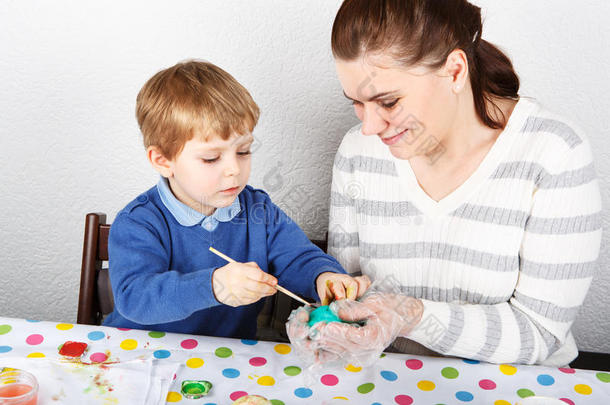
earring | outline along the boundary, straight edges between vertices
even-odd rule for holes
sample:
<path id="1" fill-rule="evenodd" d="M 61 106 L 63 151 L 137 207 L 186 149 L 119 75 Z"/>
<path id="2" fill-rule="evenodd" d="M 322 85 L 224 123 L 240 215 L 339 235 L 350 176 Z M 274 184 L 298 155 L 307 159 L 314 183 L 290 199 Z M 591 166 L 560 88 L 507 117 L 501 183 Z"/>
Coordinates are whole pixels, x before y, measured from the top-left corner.
<path id="1" fill-rule="evenodd" d="M 461 86 L 459 85 L 455 85 L 454 87 L 454 91 L 457 92 L 459 92 L 461 88 Z"/>

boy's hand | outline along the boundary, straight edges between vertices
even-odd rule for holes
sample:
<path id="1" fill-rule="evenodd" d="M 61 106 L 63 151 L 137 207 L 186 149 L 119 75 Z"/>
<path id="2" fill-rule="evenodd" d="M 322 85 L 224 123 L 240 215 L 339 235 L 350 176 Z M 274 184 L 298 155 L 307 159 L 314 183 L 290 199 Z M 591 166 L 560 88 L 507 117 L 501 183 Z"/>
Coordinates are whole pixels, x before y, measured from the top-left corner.
<path id="1" fill-rule="evenodd" d="M 322 305 L 327 305 L 334 300 L 349 299 L 354 300 L 361 297 L 371 284 L 370 279 L 366 276 L 352 277 L 346 274 L 342 274 L 330 272 L 320 273 L 316 280 L 316 286 Z"/>
<path id="2" fill-rule="evenodd" d="M 213 291 L 217 300 L 224 304 L 234 307 L 251 304 L 261 299 L 261 298 L 275 294 L 277 290 L 273 287 L 277 284 L 277 279 L 271 275 L 261 270 L 257 264 L 253 262 L 243 263 L 234 262 L 226 265 L 215 270 L 212 276 L 212 283 Z"/>

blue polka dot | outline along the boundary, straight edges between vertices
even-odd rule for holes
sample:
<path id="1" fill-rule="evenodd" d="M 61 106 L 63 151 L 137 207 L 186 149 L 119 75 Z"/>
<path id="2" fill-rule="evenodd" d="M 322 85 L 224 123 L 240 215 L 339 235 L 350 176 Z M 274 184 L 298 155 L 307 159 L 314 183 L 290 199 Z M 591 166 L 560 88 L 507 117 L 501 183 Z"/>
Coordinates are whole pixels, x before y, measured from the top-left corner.
<path id="1" fill-rule="evenodd" d="M 93 331 L 88 334 L 88 339 L 95 341 L 102 339 L 105 337 L 105 333 L 100 331 Z"/>
<path id="2" fill-rule="evenodd" d="M 228 378 L 235 378 L 239 377 L 240 373 L 239 370 L 231 368 L 227 368 L 222 371 L 222 373 L 223 375 Z"/>
<path id="3" fill-rule="evenodd" d="M 397 380 L 398 377 L 397 374 L 391 371 L 383 370 L 385 371 L 381 371 L 380 373 L 383 378 L 388 381 L 393 381 Z"/>
<path id="4" fill-rule="evenodd" d="M 370 404 L 372 405 L 383 405 L 381 403 L 375 402 L 375 403 Z"/>
<path id="5" fill-rule="evenodd" d="M 473 400 L 475 398 L 474 397 L 470 392 L 464 391 L 458 391 L 455 395 L 458 400 L 465 402 L 469 402 Z"/>
<path id="6" fill-rule="evenodd" d="M 171 354 L 169 351 L 165 350 L 156 350 L 153 354 L 155 358 L 159 359 L 163 359 L 167 358 L 171 356 Z"/>
<path id="7" fill-rule="evenodd" d="M 25 321 L 32 323 L 37 323 L 42 321 L 39 320 L 31 320 L 29 319 Z"/>
<path id="8" fill-rule="evenodd" d="M 242 339 L 241 342 L 246 345 L 255 345 L 259 342 L 256 340 Z"/>
<path id="9" fill-rule="evenodd" d="M 311 389 L 305 388 L 301 387 L 303 388 L 297 388 L 294 392 L 295 395 L 300 398 L 306 398 L 310 397 L 313 393 Z"/>
<path id="10" fill-rule="evenodd" d="M 480 362 L 478 360 L 464 359 L 463 360 L 464 362 L 470 364 L 479 364 Z"/>
<path id="11" fill-rule="evenodd" d="M 547 374 L 542 374 L 537 377 L 537 380 L 540 385 L 547 386 L 553 385 L 555 381 L 555 379 L 551 376 Z"/>
<path id="12" fill-rule="evenodd" d="M 8 346 L 0 346 L 0 353 L 6 353 L 12 350 L 12 347 Z"/>

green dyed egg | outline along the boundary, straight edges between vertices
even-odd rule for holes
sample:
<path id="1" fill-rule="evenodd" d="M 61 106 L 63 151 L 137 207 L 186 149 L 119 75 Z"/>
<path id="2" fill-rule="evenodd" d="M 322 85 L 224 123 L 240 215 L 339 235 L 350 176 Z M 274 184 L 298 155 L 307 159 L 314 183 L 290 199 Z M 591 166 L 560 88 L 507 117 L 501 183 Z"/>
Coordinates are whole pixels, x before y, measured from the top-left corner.
<path id="1" fill-rule="evenodd" d="M 310 314 L 310 318 L 308 324 L 310 328 L 319 322 L 323 322 L 327 323 L 332 322 L 342 322 L 342 320 L 334 313 L 330 310 L 329 306 L 320 306 L 312 311 Z"/>

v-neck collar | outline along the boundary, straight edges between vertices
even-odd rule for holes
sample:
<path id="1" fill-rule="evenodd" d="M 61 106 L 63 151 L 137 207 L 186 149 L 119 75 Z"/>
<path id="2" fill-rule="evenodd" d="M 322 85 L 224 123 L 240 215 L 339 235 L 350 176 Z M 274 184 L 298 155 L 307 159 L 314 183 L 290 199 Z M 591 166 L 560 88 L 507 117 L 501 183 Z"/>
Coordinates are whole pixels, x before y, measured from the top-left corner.
<path id="1" fill-rule="evenodd" d="M 434 217 L 446 215 L 454 211 L 467 201 L 468 197 L 487 179 L 492 175 L 514 142 L 516 135 L 523 126 L 531 110 L 536 105 L 521 97 L 515 106 L 507 124 L 475 171 L 459 187 L 437 202 L 422 189 L 408 160 L 398 159 L 388 152 L 395 164 L 398 173 L 409 193 L 410 200 L 423 214 Z"/>

